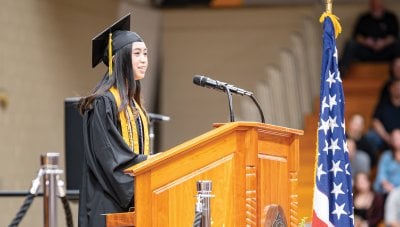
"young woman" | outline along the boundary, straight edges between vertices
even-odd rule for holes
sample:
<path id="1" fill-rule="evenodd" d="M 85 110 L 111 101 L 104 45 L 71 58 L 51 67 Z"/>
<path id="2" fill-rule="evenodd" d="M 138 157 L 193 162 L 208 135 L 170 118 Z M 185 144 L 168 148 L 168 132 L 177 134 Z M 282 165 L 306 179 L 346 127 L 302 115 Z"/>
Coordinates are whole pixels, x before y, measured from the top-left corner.
<path id="1" fill-rule="evenodd" d="M 148 122 L 145 110 L 142 105 L 140 80 L 144 78 L 148 65 L 147 48 L 142 38 L 136 33 L 129 31 L 130 14 L 107 29 L 93 40 L 93 68 L 102 60 L 108 66 L 109 70 L 91 94 L 81 99 L 79 107 L 83 115 L 84 141 L 84 151 L 83 178 L 80 192 L 79 211 L 79 226 L 86 227 L 97 226 L 105 226 L 105 218 L 103 214 L 128 211 L 133 205 L 134 191 L 134 178 L 124 173 L 124 169 L 147 159 L 149 152 Z"/>
<path id="2" fill-rule="evenodd" d="M 366 227 L 371 226 L 369 227 L 377 226 L 383 219 L 383 214 L 384 202 L 383 198 L 380 194 L 373 191 L 371 186 L 371 182 L 367 173 L 365 172 L 360 172 L 355 175 L 354 180 L 354 214 L 355 226 Z"/>
<path id="3" fill-rule="evenodd" d="M 387 194 L 391 192 L 395 188 L 400 186 L 400 129 L 396 129 L 392 131 L 390 138 L 392 145 L 391 150 L 386 151 L 381 155 L 378 166 L 376 178 L 374 184 L 374 190 L 383 194 Z"/>

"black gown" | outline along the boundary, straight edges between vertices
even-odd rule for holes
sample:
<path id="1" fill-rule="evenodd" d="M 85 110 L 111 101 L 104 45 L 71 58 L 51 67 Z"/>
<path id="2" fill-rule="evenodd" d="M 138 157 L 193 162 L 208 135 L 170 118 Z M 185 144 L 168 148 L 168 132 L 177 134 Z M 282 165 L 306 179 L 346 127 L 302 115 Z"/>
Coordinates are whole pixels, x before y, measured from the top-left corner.
<path id="1" fill-rule="evenodd" d="M 79 226 L 84 227 L 100 227 L 105 226 L 105 216 L 101 214 L 129 211 L 129 207 L 133 206 L 134 187 L 134 178 L 124 173 L 123 170 L 142 161 L 146 160 L 147 156 L 140 154 L 134 154 L 124 140 L 121 133 L 121 127 L 118 118 L 118 113 L 116 103 L 113 96 L 109 91 L 98 97 L 94 100 L 92 109 L 85 112 L 83 120 L 84 150 L 84 160 L 82 172 L 82 183 L 80 192 L 79 207 Z M 142 136 L 142 131 L 137 133 Z"/>

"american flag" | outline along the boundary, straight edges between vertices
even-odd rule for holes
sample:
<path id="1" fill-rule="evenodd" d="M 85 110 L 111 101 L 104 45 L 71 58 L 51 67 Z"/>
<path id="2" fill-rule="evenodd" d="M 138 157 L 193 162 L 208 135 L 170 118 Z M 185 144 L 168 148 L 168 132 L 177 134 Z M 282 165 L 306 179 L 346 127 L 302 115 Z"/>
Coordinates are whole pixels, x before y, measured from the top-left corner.
<path id="1" fill-rule="evenodd" d="M 318 153 L 315 178 L 312 226 L 354 226 L 352 187 L 350 164 L 345 135 L 344 108 L 344 97 L 342 83 L 338 66 L 338 54 L 336 46 L 335 32 L 333 23 L 330 17 L 325 17 L 323 25 L 323 51 L 321 77 L 320 106 L 320 115 L 318 127 L 318 142 L 317 147 Z"/>

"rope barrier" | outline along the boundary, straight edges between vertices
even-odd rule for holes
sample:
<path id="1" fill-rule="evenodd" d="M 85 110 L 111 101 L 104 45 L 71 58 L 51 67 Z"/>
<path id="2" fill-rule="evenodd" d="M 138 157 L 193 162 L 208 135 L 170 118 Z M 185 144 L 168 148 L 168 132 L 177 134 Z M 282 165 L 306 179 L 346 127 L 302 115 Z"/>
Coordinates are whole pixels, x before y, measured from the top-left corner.
<path id="1" fill-rule="evenodd" d="M 30 207 L 32 203 L 35 196 L 34 194 L 30 194 L 25 198 L 24 202 L 19 211 L 14 218 L 9 226 L 10 227 L 17 227 L 22 220 L 25 215 L 27 211 Z"/>
<path id="2" fill-rule="evenodd" d="M 197 212 L 196 210 L 195 215 L 194 221 L 193 223 L 193 227 L 201 227 L 202 225 L 202 221 L 201 223 L 202 219 L 202 212 Z"/>
<path id="3" fill-rule="evenodd" d="M 61 197 L 61 198 L 63 205 L 66 218 L 67 227 L 73 227 L 73 221 L 72 214 L 69 203 L 66 197 L 67 196 L 65 196 Z"/>

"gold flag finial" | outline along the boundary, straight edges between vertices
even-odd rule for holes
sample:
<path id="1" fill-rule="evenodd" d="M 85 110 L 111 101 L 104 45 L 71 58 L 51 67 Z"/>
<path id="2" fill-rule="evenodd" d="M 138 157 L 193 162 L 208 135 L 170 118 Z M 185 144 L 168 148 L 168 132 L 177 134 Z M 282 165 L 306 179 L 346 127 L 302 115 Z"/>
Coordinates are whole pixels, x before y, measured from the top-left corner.
<path id="1" fill-rule="evenodd" d="M 334 0 L 326 0 L 326 12 L 328 13 L 332 13 L 332 1 Z"/>

